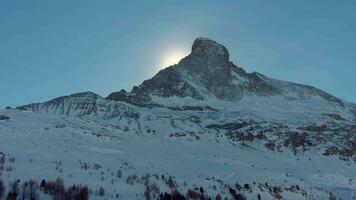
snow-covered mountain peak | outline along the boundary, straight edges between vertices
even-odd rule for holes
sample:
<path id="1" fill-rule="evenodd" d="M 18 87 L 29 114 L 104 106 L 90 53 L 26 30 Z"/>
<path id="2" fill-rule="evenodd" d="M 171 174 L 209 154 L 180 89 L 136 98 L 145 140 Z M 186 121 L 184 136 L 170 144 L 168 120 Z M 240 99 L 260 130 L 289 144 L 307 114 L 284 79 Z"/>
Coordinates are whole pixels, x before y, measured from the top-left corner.
<path id="1" fill-rule="evenodd" d="M 192 45 L 192 52 L 188 56 L 184 58 L 176 65 L 168 67 L 160 71 L 152 78 L 133 88 L 131 92 L 121 91 L 110 94 L 107 98 L 115 101 L 122 101 L 141 106 L 166 105 L 164 106 L 183 104 L 179 106 L 203 104 L 214 108 L 232 104 L 229 110 L 240 111 L 254 115 L 257 113 L 274 118 L 266 113 L 275 112 L 274 116 L 281 114 L 280 116 L 290 117 L 305 118 L 306 113 L 314 119 L 316 115 L 323 117 L 323 113 L 336 113 L 342 116 L 354 118 L 355 114 L 353 113 L 354 107 L 340 99 L 314 87 L 270 78 L 257 72 L 249 73 L 237 66 L 229 60 L 229 52 L 223 45 L 208 38 L 197 38 Z M 192 99 L 188 104 L 187 99 Z M 287 109 L 293 107 L 293 110 Z"/>
<path id="2" fill-rule="evenodd" d="M 192 54 L 202 56 L 211 58 L 212 57 L 217 57 L 227 61 L 229 60 L 229 53 L 227 49 L 227 48 L 215 41 L 208 38 L 198 37 L 200 38 L 195 39 L 195 40 L 192 46 Z"/>
<path id="3" fill-rule="evenodd" d="M 206 38 L 196 38 L 192 46 L 191 54 L 186 57 L 179 62 L 178 67 L 187 70 L 194 75 L 199 76 L 203 79 L 212 79 L 207 77 L 212 75 L 218 77 L 225 76 L 229 76 L 231 75 L 230 71 L 232 63 L 229 60 L 229 53 L 226 47 L 210 39 Z"/>

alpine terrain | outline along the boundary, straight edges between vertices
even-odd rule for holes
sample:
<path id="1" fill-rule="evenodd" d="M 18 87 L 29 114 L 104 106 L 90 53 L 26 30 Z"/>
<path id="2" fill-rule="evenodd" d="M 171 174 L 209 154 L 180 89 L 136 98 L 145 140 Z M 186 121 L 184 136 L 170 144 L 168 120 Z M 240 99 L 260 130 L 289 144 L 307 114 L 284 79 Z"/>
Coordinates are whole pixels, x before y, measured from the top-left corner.
<path id="1" fill-rule="evenodd" d="M 44 102 L 0 110 L 0 199 L 12 198 L 29 199 L 88 199 L 152 199 L 197 199 L 202 200 L 239 199 L 356 199 L 356 105 L 343 100 L 314 87 L 271 78 L 257 72 L 249 73 L 229 60 L 229 51 L 222 45 L 208 38 L 197 38 L 192 45 L 191 53 L 176 64 L 161 70 L 155 76 L 129 91 L 121 90 L 104 97 L 91 92 L 84 92 L 61 97 Z"/>

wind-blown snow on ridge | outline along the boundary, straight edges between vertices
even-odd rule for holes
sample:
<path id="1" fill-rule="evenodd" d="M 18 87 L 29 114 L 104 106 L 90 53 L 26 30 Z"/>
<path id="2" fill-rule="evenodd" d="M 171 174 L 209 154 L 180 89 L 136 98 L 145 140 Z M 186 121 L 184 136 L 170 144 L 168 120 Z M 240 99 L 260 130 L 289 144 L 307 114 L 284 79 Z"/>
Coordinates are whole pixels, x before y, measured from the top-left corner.
<path id="1" fill-rule="evenodd" d="M 100 96 L 94 93 L 90 92 L 83 93 L 79 93 L 67 96 L 59 97 L 44 103 L 28 104 L 30 105 L 21 106 L 16 109 L 23 110 L 30 110 L 36 112 L 41 112 L 46 113 L 80 117 L 81 116 L 93 116 L 105 118 L 123 117 L 136 118 L 138 117 L 139 113 L 136 112 L 131 108 L 124 103 L 115 102 L 111 102 L 106 100 Z"/>

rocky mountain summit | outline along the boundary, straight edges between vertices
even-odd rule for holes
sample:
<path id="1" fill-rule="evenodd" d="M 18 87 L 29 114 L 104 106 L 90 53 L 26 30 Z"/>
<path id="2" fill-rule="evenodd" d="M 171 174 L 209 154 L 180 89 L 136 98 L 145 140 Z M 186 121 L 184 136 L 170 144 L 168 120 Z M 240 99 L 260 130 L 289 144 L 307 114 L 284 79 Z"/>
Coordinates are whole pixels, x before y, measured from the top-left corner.
<path id="1" fill-rule="evenodd" d="M 256 72 L 252 73 L 248 73 L 235 65 L 229 59 L 229 52 L 224 46 L 210 39 L 204 38 L 197 38 L 194 42 L 192 46 L 191 54 L 184 58 L 178 64 L 166 68 L 162 70 L 151 79 L 145 81 L 139 86 L 134 88 L 127 96 L 137 96 L 139 98 L 145 95 L 148 99 L 150 95 L 154 95 L 164 97 L 170 97 L 174 96 L 181 97 L 190 97 L 202 100 L 212 97 L 230 101 L 239 101 L 245 95 L 271 96 L 276 95 L 283 95 L 286 97 L 292 95 L 287 92 L 293 93 L 294 98 L 302 99 L 309 98 L 313 95 L 319 96 L 328 101 L 337 103 L 343 107 L 343 102 L 339 99 L 322 91 L 309 86 L 274 80 Z M 125 93 L 121 90 L 120 92 L 109 94 L 108 99 L 115 100 L 120 100 L 124 99 Z"/>
<path id="2" fill-rule="evenodd" d="M 250 92 L 262 95 L 269 95 L 278 94 L 282 93 L 279 89 L 267 83 L 260 78 L 257 73 L 248 74 L 241 68 L 239 68 L 229 60 L 229 52 L 224 46 L 212 40 L 205 38 L 198 38 L 193 42 L 191 54 L 184 58 L 178 64 L 166 68 L 162 70 L 151 79 L 144 81 L 139 87 L 135 87 L 127 96 L 146 96 L 148 99 L 150 95 L 165 97 L 191 97 L 195 99 L 203 100 L 212 97 L 225 100 L 236 101 L 240 100 L 246 92 Z M 122 100 L 123 92 L 113 93 L 108 96 L 108 99 L 117 100 Z"/>
<path id="3" fill-rule="evenodd" d="M 340 115 L 353 119 L 356 115 L 356 106 L 342 100 L 314 87 L 290 82 L 273 79 L 257 72 L 249 73 L 232 63 L 229 59 L 229 52 L 224 46 L 208 38 L 197 38 L 194 42 L 192 46 L 191 54 L 184 58 L 177 64 L 166 68 L 160 71 L 152 78 L 143 82 L 140 86 L 134 88 L 129 93 L 124 90 L 110 94 L 106 99 L 117 101 L 121 101 L 140 106 L 155 105 L 159 105 L 160 101 L 155 101 L 153 97 L 170 98 L 168 97 L 190 98 L 201 101 L 197 104 L 204 104 L 214 107 L 209 101 L 219 102 L 227 104 L 235 102 L 243 107 L 245 101 L 254 101 L 259 98 L 268 106 L 275 107 L 276 111 L 284 109 L 290 105 L 294 107 L 294 111 L 310 111 L 310 106 L 314 110 L 313 114 L 327 112 L 335 112 Z M 289 110 L 294 114 L 293 110 Z"/>

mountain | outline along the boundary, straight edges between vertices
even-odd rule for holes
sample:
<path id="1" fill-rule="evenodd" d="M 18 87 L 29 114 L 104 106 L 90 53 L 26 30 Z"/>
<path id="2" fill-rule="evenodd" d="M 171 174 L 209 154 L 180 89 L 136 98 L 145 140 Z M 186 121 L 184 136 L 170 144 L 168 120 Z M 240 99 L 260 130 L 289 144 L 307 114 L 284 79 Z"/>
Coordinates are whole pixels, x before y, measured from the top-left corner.
<path id="1" fill-rule="evenodd" d="M 245 96 L 257 95 L 258 96 L 270 96 L 281 95 L 287 98 L 304 99 L 309 99 L 313 96 L 317 96 L 327 101 L 336 103 L 343 107 L 343 102 L 339 99 L 322 91 L 308 86 L 280 81 L 274 80 L 256 72 L 252 73 L 248 73 L 235 65 L 229 59 L 229 51 L 222 45 L 209 39 L 203 38 L 199 38 L 194 41 L 190 55 L 180 61 L 177 65 L 171 66 L 162 70 L 155 76 L 151 79 L 143 82 L 139 87 L 136 87 L 127 95 L 132 96 L 132 95 L 140 97 L 154 95 L 162 97 L 190 97 L 201 100 L 206 100 L 213 97 L 219 99 L 230 101 L 239 101 Z M 121 100 L 120 98 L 123 94 L 119 92 L 110 94 L 107 99 L 117 100 Z"/>
<path id="2" fill-rule="evenodd" d="M 87 185 L 91 191 L 89 199 L 167 199 L 167 195 L 173 195 L 177 199 L 218 199 L 226 197 L 228 199 L 260 199 L 328 199 L 332 198 L 353 199 L 356 193 L 356 106 L 313 87 L 270 78 L 257 72 L 250 73 L 230 62 L 228 49 L 211 39 L 197 38 L 193 43 L 191 53 L 177 64 L 161 70 L 155 76 L 128 92 L 124 90 L 112 93 L 105 98 L 91 92 L 79 93 L 61 97 L 42 103 L 36 103 L 0 111 L 0 178 L 7 184 L 19 179 L 21 184 L 26 180 L 55 180 L 59 177 L 67 184 Z M 46 192 L 43 188 L 39 193 L 41 198 L 48 199 L 55 192 Z"/>
<path id="3" fill-rule="evenodd" d="M 197 38 L 193 43 L 191 53 L 177 64 L 166 68 L 160 71 L 152 78 L 135 87 L 129 92 L 123 90 L 109 94 L 105 99 L 94 93 L 81 93 L 59 98 L 40 104 L 32 104 L 18 107 L 21 109 L 50 112 L 62 114 L 66 114 L 79 111 L 78 115 L 89 114 L 96 114 L 101 111 L 101 115 L 116 117 L 120 110 L 126 110 L 121 107 L 113 108 L 111 101 L 122 102 L 141 107 L 165 107 L 179 109 L 183 107 L 208 108 L 212 110 L 218 110 L 222 113 L 234 113 L 240 117 L 249 116 L 260 119 L 272 121 L 309 122 L 327 121 L 332 116 L 352 121 L 356 121 L 356 105 L 342 100 L 314 87 L 270 78 L 257 72 L 249 73 L 233 64 L 229 59 L 229 52 L 224 46 L 212 40 L 205 38 Z"/>
<path id="4" fill-rule="evenodd" d="M 274 111 L 276 118 L 288 118 L 312 120 L 322 117 L 326 113 L 331 113 L 343 116 L 346 118 L 354 120 L 356 115 L 356 106 L 346 102 L 323 91 L 310 86 L 304 85 L 273 79 L 257 72 L 249 73 L 233 64 L 229 59 L 229 52 L 224 46 L 212 40 L 205 38 L 198 38 L 193 42 L 191 53 L 177 64 L 166 68 L 157 73 L 153 78 L 145 81 L 139 86 L 133 88 L 131 92 L 121 91 L 112 93 L 106 98 L 110 100 L 121 101 L 140 106 L 155 105 L 162 105 L 161 99 L 167 105 L 178 105 L 176 100 L 171 101 L 166 99 L 171 97 L 186 98 L 188 97 L 199 101 L 191 101 L 186 103 L 189 104 L 205 105 L 218 108 L 222 105 L 232 104 L 233 110 L 269 119 L 270 120 L 274 118 L 269 114 Z M 285 112 L 287 108 L 294 108 L 289 110 Z M 253 110 L 257 106 L 259 110 Z M 227 108 L 231 111 L 231 107 Z"/>

